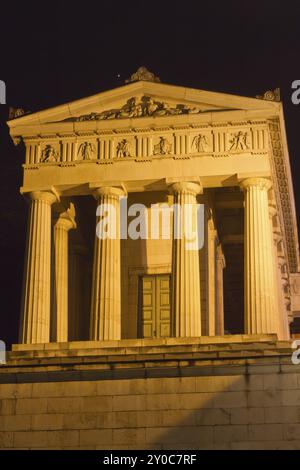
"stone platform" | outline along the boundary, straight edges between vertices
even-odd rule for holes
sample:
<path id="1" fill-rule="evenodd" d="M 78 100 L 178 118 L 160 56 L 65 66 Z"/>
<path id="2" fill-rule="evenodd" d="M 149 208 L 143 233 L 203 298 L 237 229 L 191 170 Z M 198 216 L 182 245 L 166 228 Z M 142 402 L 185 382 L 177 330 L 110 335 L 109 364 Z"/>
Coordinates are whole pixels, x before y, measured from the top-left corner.
<path id="1" fill-rule="evenodd" d="M 8 364 L 0 368 L 0 382 L 12 380 L 21 372 L 23 382 L 27 377 L 29 381 L 42 376 L 64 380 L 67 374 L 69 380 L 85 380 L 85 377 L 97 379 L 132 377 L 139 378 L 163 376 L 169 377 L 207 374 L 212 373 L 211 367 L 230 365 L 235 367 L 237 373 L 246 373 L 251 366 L 257 363 L 272 363 L 274 358 L 290 365 L 292 352 L 290 341 L 277 341 L 276 335 L 226 335 L 226 336 L 192 338 L 141 339 L 112 341 L 93 341 L 53 343 L 30 345 L 19 344 L 13 345 L 12 350 L 8 355 Z"/>
<path id="2" fill-rule="evenodd" d="M 7 364 L 0 367 L 0 447 L 14 449 L 243 449 L 300 449 L 300 367 L 291 363 L 291 342 L 278 341 L 275 335 L 255 336 L 236 335 L 229 336 L 155 340 L 125 340 L 114 342 L 81 342 L 28 345 L 14 345 L 8 356 Z"/>

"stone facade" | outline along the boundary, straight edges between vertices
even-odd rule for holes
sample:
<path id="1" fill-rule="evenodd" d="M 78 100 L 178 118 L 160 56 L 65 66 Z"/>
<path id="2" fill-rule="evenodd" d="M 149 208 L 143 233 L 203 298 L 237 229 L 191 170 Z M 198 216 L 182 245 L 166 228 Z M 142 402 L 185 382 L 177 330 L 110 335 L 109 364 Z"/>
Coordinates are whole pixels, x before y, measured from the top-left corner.
<path id="1" fill-rule="evenodd" d="M 179 337 L 206 335 L 214 336 L 222 324 L 228 333 L 276 333 L 281 340 L 289 338 L 289 324 L 298 311 L 294 286 L 299 284 L 299 256 L 292 186 L 282 107 L 275 94 L 268 93 L 258 98 L 247 98 L 161 84 L 154 75 L 143 69 L 123 87 L 48 110 L 19 117 L 8 122 L 11 135 L 17 144 L 21 139 L 26 147 L 22 192 L 31 202 L 20 339 L 24 343 L 38 343 L 56 339 L 82 339 L 79 331 L 86 330 L 85 339 L 105 339 L 136 338 L 141 336 L 141 297 L 140 278 L 144 275 L 170 275 L 173 296 L 170 300 L 170 334 Z M 96 204 L 113 204 L 118 213 L 121 196 L 127 196 L 129 204 L 147 202 L 148 209 L 154 204 L 205 204 L 205 243 L 199 259 L 196 253 L 187 255 L 175 237 L 176 228 L 174 216 L 172 233 L 169 240 L 110 240 L 93 242 Z M 68 274 L 72 261 L 68 255 L 68 237 L 70 254 L 80 244 L 82 256 L 77 272 L 84 271 L 88 286 L 78 292 L 72 288 L 77 279 L 68 284 Z M 244 283 L 236 271 L 234 280 L 223 293 L 223 274 L 231 271 L 232 255 L 243 251 Z M 74 312 L 76 302 L 83 305 L 80 319 Z M 229 290 L 234 290 L 237 304 L 235 308 Z M 54 241 L 54 256 L 50 255 L 51 237 Z M 188 327 L 186 321 L 191 316 L 194 327 Z M 57 213 L 65 214 L 55 225 Z M 222 253 L 223 263 L 218 263 L 218 253 Z M 237 323 L 227 321 L 226 316 L 236 319 Z M 240 303 L 244 294 L 244 314 Z M 75 318 L 77 324 L 68 331 Z M 190 189 L 198 184 L 197 192 Z M 155 335 L 160 329 L 154 326 Z"/>
<path id="2" fill-rule="evenodd" d="M 123 87 L 37 113 L 20 115 L 8 122 L 12 139 L 26 145 L 22 191 L 30 204 L 19 341 L 0 370 L 1 387 L 0 446 L 6 448 L 170 448 L 296 448 L 300 447 L 298 409 L 299 382 L 297 366 L 292 365 L 289 324 L 300 314 L 300 281 L 298 239 L 293 194 L 282 104 L 277 99 L 279 93 L 267 93 L 262 97 L 248 98 L 162 84 L 153 74 L 142 68 Z M 122 236 L 122 204 L 126 198 L 128 208 L 127 223 L 135 213 L 131 209 L 142 203 L 141 220 L 153 220 L 153 207 L 165 207 L 171 213 L 168 237 L 149 237 L 150 225 L 144 230 L 147 236 L 134 239 Z M 187 236 L 179 237 L 182 223 L 173 209 L 178 205 L 191 207 L 189 222 L 199 236 L 201 227 L 194 221 L 197 207 L 202 204 L 203 248 L 186 249 Z M 113 207 L 117 220 L 114 237 L 99 237 L 98 228 L 103 216 L 100 208 Z M 161 213 L 156 221 L 158 227 L 163 217 Z"/>

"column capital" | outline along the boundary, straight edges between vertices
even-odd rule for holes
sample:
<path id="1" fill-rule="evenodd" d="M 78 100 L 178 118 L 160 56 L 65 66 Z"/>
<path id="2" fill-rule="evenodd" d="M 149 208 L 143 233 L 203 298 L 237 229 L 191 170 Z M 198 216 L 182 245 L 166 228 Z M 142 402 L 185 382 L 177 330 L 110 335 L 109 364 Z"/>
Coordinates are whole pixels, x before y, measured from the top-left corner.
<path id="1" fill-rule="evenodd" d="M 74 219 L 69 218 L 65 212 L 58 217 L 56 222 L 55 224 L 55 228 L 61 228 L 67 231 L 71 230 L 76 228 L 76 224 Z"/>
<path id="2" fill-rule="evenodd" d="M 203 188 L 201 184 L 196 182 L 184 181 L 176 181 L 178 182 L 173 182 L 169 184 L 169 191 L 174 194 L 187 194 L 196 196 L 198 194 L 202 194 L 203 192 Z"/>
<path id="3" fill-rule="evenodd" d="M 219 261 L 222 265 L 224 269 L 226 266 L 226 262 L 225 257 L 221 243 L 220 242 L 217 246 L 216 255 L 217 261 Z"/>
<path id="4" fill-rule="evenodd" d="M 73 203 L 71 203 L 69 208 L 65 210 L 61 211 L 57 211 L 55 217 L 55 228 L 62 228 L 68 231 L 77 227 L 75 219 L 75 209 Z"/>
<path id="5" fill-rule="evenodd" d="M 272 187 L 272 183 L 270 179 L 265 178 L 261 177 L 251 177 L 245 179 L 240 182 L 240 188 L 244 190 L 249 188 L 252 187 L 257 187 L 260 189 L 264 189 L 268 190 Z"/>
<path id="6" fill-rule="evenodd" d="M 93 191 L 93 195 L 95 199 L 99 199 L 99 197 L 104 196 L 111 196 L 117 198 L 119 198 L 123 196 L 126 196 L 126 192 L 122 187 L 112 186 L 100 186 L 102 187 L 95 188 Z"/>
<path id="7" fill-rule="evenodd" d="M 59 197 L 57 193 L 53 191 L 39 190 L 41 191 L 33 191 L 29 193 L 29 196 L 32 201 L 34 201 L 39 200 L 51 205 L 56 202 L 59 201 Z"/>

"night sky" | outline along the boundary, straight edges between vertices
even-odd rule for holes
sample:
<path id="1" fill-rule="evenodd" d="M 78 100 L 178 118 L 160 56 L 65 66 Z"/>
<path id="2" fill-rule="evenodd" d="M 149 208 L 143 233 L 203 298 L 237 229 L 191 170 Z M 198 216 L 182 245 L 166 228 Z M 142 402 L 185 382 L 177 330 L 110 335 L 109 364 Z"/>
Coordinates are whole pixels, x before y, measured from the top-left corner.
<path id="1" fill-rule="evenodd" d="M 300 77 L 300 2 L 296 0 L 283 0 L 195 1 L 184 0 L 136 1 L 99 1 L 72 2 L 67 0 L 47 2 L 0 2 L 0 45 L 0 79 L 7 83 L 7 106 L 0 104 L 0 148 L 1 170 L 0 205 L 1 300 L 0 337 L 9 344 L 17 341 L 27 214 L 27 204 L 19 194 L 21 184 L 24 153 L 22 146 L 15 147 L 10 140 L 6 123 L 9 106 L 22 107 L 27 110 L 34 111 L 70 101 L 123 85 L 125 80 L 143 64 L 165 83 L 254 97 L 270 89 L 280 87 L 284 106 L 298 217 L 300 213 L 300 189 L 298 185 L 300 150 L 300 107 L 291 103 L 291 83 Z"/>

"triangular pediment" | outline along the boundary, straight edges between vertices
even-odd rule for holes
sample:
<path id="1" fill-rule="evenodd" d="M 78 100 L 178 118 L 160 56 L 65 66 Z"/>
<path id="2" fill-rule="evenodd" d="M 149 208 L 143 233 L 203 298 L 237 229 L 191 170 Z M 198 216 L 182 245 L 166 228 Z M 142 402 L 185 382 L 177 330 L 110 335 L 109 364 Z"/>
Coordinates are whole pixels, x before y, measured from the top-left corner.
<path id="1" fill-rule="evenodd" d="M 11 128 L 18 126 L 30 126 L 54 123 L 86 121 L 95 121 L 121 119 L 130 119 L 146 117 L 156 117 L 198 114 L 239 110 L 249 111 L 258 110 L 278 110 L 279 103 L 258 99 L 201 90 L 145 81 L 138 81 L 115 89 L 99 93 L 95 95 L 45 110 L 20 117 L 8 122 Z"/>

